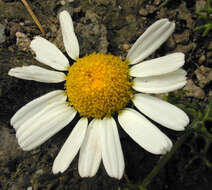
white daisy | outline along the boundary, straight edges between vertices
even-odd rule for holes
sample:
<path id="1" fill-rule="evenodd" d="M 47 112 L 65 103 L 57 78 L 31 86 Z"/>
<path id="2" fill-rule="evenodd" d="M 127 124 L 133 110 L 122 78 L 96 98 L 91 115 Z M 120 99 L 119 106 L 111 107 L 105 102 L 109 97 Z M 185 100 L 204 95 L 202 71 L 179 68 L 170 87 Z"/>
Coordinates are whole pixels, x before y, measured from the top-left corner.
<path id="1" fill-rule="evenodd" d="M 21 148 L 26 151 L 32 150 L 42 144 L 72 121 L 78 111 L 81 117 L 69 136 L 56 158 L 53 165 L 53 173 L 65 172 L 80 149 L 78 167 L 79 173 L 81 177 L 91 177 L 95 175 L 102 159 L 105 168 L 109 176 L 120 179 L 123 175 L 125 165 L 116 122 L 114 119 L 114 113 L 118 113 L 118 121 L 121 126 L 132 139 L 142 147 L 153 154 L 164 154 L 170 150 L 172 146 L 171 140 L 146 118 L 141 113 L 142 113 L 163 126 L 173 130 L 179 131 L 184 130 L 185 126 L 189 123 L 189 118 L 184 112 L 177 107 L 155 97 L 143 93 L 149 93 L 153 94 L 169 92 L 182 88 L 186 83 L 186 72 L 181 68 L 184 63 L 184 53 L 175 53 L 147 61 L 142 61 L 156 50 L 174 32 L 175 24 L 165 19 L 161 19 L 150 26 L 138 39 L 130 50 L 125 61 L 113 55 L 100 53 L 95 53 L 79 58 L 79 47 L 77 38 L 74 32 L 72 19 L 67 11 L 62 11 L 59 15 L 65 49 L 70 57 L 77 62 L 70 66 L 68 60 L 58 48 L 53 44 L 41 37 L 35 37 L 30 46 L 35 53 L 38 61 L 51 67 L 56 70 L 49 70 L 33 65 L 13 68 L 9 71 L 9 75 L 22 79 L 31 80 L 48 83 L 57 83 L 65 81 L 65 90 L 56 90 L 46 94 L 30 102 L 17 111 L 11 120 L 11 125 L 15 128 L 18 141 Z M 140 112 L 126 106 L 131 100 L 134 105 Z M 67 75 L 58 71 L 68 71 Z M 88 118 L 92 119 L 89 124 Z"/>

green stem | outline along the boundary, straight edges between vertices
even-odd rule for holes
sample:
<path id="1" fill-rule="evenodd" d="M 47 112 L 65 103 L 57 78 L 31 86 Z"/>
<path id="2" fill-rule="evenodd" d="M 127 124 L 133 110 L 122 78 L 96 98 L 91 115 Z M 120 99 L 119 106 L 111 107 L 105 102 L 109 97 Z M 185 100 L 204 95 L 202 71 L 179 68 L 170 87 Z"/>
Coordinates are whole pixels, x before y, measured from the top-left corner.
<path id="1" fill-rule="evenodd" d="M 160 6 L 159 4 L 159 8 L 161 8 L 165 6 L 166 6 L 166 5 L 169 1 L 170 0 L 166 0 L 162 3 L 161 4 Z"/>
<path id="2" fill-rule="evenodd" d="M 158 163 L 147 176 L 142 182 L 140 186 L 139 184 L 139 189 L 141 190 L 147 187 L 153 178 L 157 175 L 161 168 L 165 167 L 164 166 L 170 159 L 173 155 L 178 149 L 190 134 L 191 134 L 192 130 L 188 130 L 185 134 L 180 137 L 173 147 L 171 151 L 172 152 L 167 153 L 163 158 L 162 156 L 162 160 L 161 158 Z"/>
<path id="3" fill-rule="evenodd" d="M 204 123 L 208 118 L 209 118 L 212 106 L 212 98 L 209 102 L 209 105 L 207 106 L 203 120 Z"/>

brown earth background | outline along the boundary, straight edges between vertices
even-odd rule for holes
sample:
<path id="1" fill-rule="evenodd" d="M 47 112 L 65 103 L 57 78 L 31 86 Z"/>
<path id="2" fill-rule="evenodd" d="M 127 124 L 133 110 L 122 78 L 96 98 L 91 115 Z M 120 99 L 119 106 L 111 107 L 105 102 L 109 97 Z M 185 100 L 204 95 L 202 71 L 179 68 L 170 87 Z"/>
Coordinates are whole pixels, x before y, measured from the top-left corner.
<path id="1" fill-rule="evenodd" d="M 94 52 L 110 53 L 125 58 L 128 50 L 139 36 L 155 21 L 162 18 L 168 18 L 176 23 L 176 29 L 174 33 L 150 58 L 154 58 L 174 52 L 183 52 L 186 56 L 186 62 L 184 68 L 188 73 L 188 82 L 184 89 L 171 94 L 164 94 L 160 96 L 185 110 L 191 118 L 191 124 L 185 132 L 175 132 L 161 128 L 172 140 L 176 144 L 172 153 L 164 158 L 146 152 L 124 133 L 120 127 L 119 131 L 126 164 L 124 177 L 120 180 L 110 178 L 106 173 L 102 164 L 95 177 L 87 179 L 80 178 L 77 168 L 78 155 L 66 172 L 59 175 L 53 175 L 51 169 L 54 159 L 65 140 L 72 129 L 74 121 L 64 129 L 41 146 L 30 152 L 25 152 L 21 150 L 17 143 L 15 132 L 9 122 L 11 117 L 17 110 L 30 101 L 54 89 L 63 88 L 63 84 L 46 84 L 16 79 L 8 76 L 8 71 L 11 67 L 34 64 L 39 65 L 29 47 L 30 41 L 37 35 L 42 35 L 20 0 L 0 0 L 0 190 L 101 190 L 127 190 L 131 189 L 150 190 L 212 190 L 212 132 L 211 128 L 212 114 L 212 104 L 210 100 L 212 96 L 211 84 L 212 76 L 212 52 L 209 47 L 212 46 L 212 31 L 203 37 L 202 30 L 195 31 L 195 27 L 211 22 L 212 17 L 204 19 L 199 17 L 196 13 L 206 6 L 206 0 L 100 0 L 27 0 L 40 21 L 46 33 L 44 37 L 55 44 L 66 54 L 62 41 L 62 37 L 57 16 L 61 10 L 66 9 L 72 16 L 74 22 L 75 30 L 80 46 L 80 56 Z M 154 167 L 156 171 L 151 172 Z M 151 178 L 152 173 L 155 177 Z"/>

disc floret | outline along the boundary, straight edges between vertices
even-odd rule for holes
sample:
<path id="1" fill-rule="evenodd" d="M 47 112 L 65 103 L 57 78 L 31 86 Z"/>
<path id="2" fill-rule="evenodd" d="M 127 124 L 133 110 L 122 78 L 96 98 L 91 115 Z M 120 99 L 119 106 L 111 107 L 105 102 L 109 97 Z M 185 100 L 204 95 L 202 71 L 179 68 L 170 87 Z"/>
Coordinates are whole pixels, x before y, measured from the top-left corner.
<path id="1" fill-rule="evenodd" d="M 79 112 L 81 116 L 88 117 L 98 118 L 107 117 L 111 117 L 112 114 L 119 111 L 126 106 L 126 105 L 132 97 L 132 89 L 131 91 L 132 82 L 130 81 L 129 72 L 128 61 L 123 61 L 118 57 L 114 56 L 110 54 L 98 53 L 93 53 L 78 59 L 70 68 L 66 79 L 65 87 L 68 98 L 69 104 L 75 108 Z"/>

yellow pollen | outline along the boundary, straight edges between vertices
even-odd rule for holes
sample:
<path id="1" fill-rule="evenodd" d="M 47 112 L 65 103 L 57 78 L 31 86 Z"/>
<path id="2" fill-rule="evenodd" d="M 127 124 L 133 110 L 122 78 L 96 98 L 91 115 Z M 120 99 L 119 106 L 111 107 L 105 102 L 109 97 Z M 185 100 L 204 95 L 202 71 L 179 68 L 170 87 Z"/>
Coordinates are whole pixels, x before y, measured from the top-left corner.
<path id="1" fill-rule="evenodd" d="M 116 112 L 117 112 L 124 108 L 129 101 L 133 95 L 131 85 L 132 87 L 132 83 L 130 80 L 129 72 L 128 61 L 123 61 L 119 58 L 110 54 L 97 53 L 93 53 L 78 59 L 69 69 L 68 75 L 66 77 L 66 81 L 65 85 L 66 91 L 68 98 L 69 104 L 75 108 L 79 112 L 81 116 L 97 118 L 109 117 Z"/>

